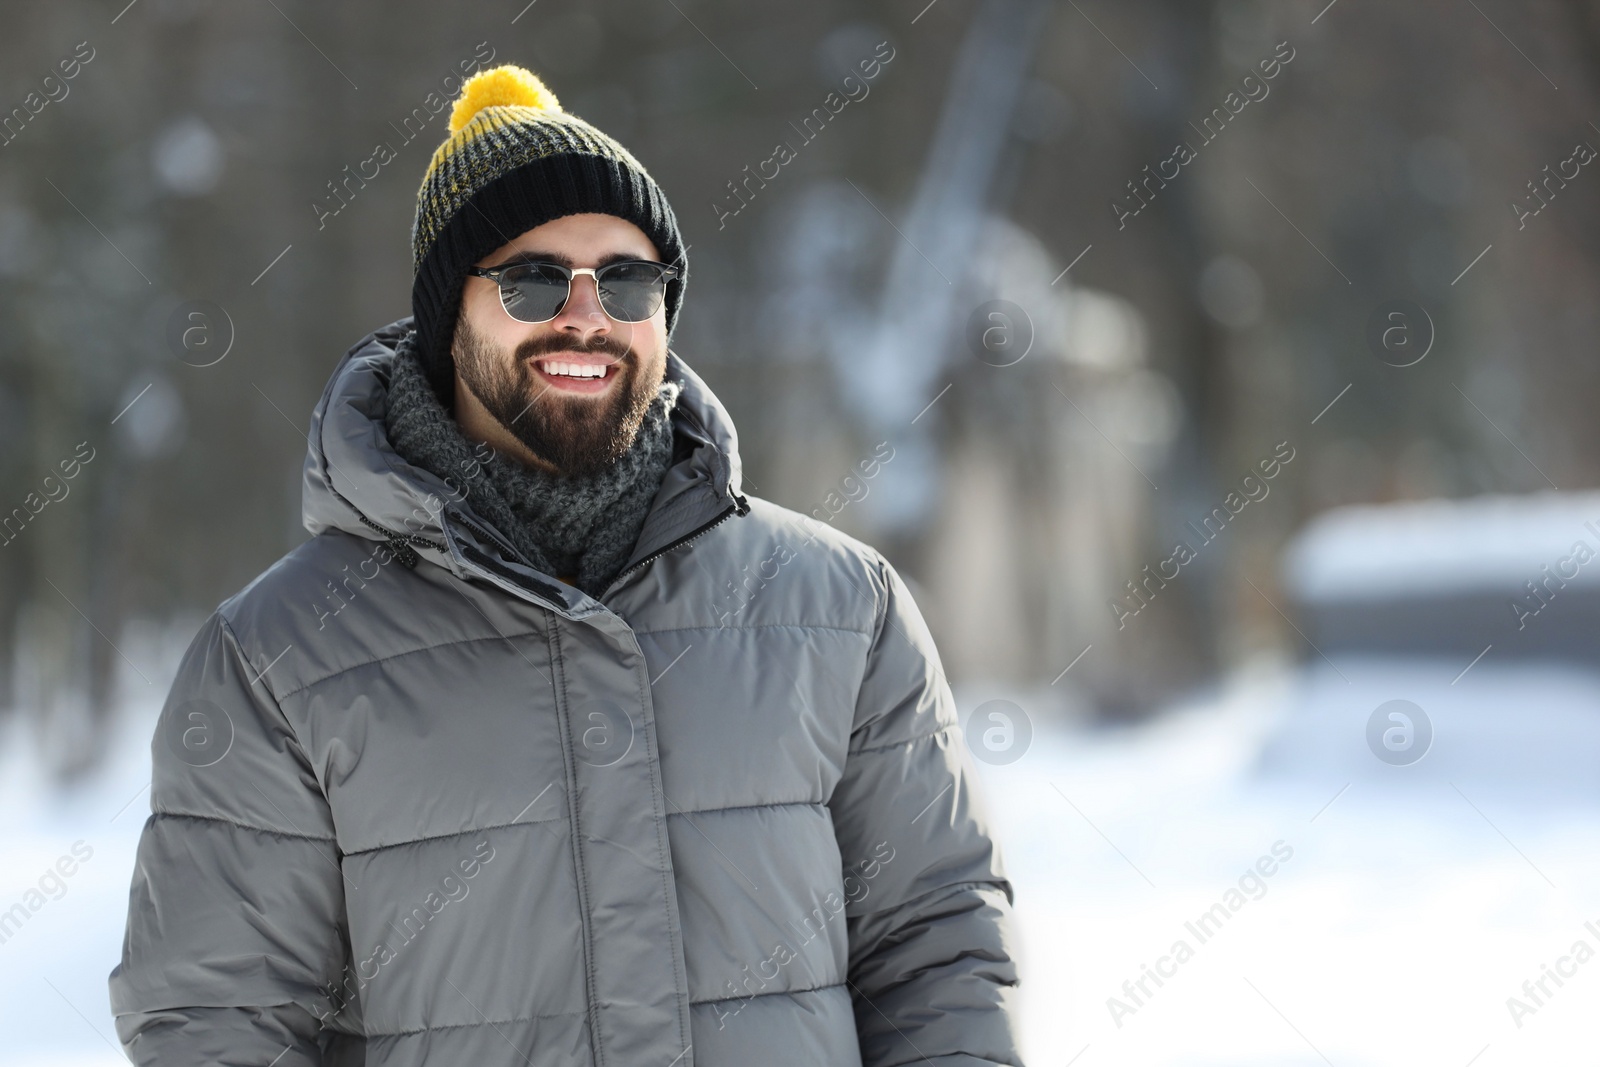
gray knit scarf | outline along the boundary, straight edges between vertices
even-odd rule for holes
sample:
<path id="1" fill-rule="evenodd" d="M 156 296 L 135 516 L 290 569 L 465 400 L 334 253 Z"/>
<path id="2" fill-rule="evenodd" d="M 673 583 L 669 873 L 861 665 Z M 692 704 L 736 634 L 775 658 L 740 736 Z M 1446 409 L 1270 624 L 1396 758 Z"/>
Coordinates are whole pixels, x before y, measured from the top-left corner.
<path id="1" fill-rule="evenodd" d="M 513 544 L 532 568 L 554 577 L 573 579 L 578 588 L 597 599 L 621 570 L 634 547 L 650 505 L 673 458 L 672 412 L 682 387 L 672 381 L 663 382 L 630 449 L 611 466 L 589 477 L 567 478 L 529 467 L 480 443 L 468 441 L 429 384 L 415 350 L 416 331 L 408 332 L 396 348 L 384 421 L 390 443 L 405 460 L 440 477 L 464 494 L 466 505 Z"/>

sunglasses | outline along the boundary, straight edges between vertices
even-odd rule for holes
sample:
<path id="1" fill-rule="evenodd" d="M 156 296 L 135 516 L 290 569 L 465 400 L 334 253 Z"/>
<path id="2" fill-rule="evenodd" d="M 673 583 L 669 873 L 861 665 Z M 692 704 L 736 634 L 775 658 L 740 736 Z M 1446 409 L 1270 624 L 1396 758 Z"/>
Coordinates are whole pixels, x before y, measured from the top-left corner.
<path id="1" fill-rule="evenodd" d="M 599 268 L 572 269 L 550 262 L 520 262 L 492 268 L 470 268 L 469 274 L 491 280 L 498 285 L 502 307 L 512 318 L 525 323 L 542 323 L 554 319 L 561 311 L 570 295 L 573 277 L 586 274 L 594 279 L 602 311 L 616 322 L 633 323 L 648 320 L 663 306 L 668 281 L 681 276 L 677 268 L 655 261 L 631 260 L 613 263 Z"/>

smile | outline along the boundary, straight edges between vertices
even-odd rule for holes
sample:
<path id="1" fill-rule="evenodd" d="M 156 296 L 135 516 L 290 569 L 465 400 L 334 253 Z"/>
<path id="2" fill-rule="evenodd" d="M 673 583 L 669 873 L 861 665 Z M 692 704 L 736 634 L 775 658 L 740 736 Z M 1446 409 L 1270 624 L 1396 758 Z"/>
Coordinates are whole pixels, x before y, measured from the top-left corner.
<path id="1" fill-rule="evenodd" d="M 550 386 L 565 391 L 591 393 L 606 390 L 611 380 L 618 376 L 619 362 L 595 362 L 554 358 L 533 360 L 539 376 Z"/>
<path id="2" fill-rule="evenodd" d="M 541 370 L 550 375 L 579 378 L 605 378 L 612 364 L 583 364 L 551 360 L 547 361 L 539 361 L 538 365 Z"/>

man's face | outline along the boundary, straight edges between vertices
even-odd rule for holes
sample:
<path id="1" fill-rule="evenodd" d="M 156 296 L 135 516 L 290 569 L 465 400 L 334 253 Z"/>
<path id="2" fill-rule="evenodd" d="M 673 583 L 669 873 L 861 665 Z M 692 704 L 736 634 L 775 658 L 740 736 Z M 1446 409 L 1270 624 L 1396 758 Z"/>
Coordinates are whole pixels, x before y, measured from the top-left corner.
<path id="1" fill-rule="evenodd" d="M 516 320 L 502 308 L 498 286 L 489 279 L 468 275 L 452 346 L 456 369 L 456 417 L 469 432 L 547 470 L 573 477 L 604 469 L 628 450 L 664 377 L 666 362 L 665 304 L 649 320 L 633 323 L 616 322 L 601 309 L 593 278 L 575 276 L 567 302 L 553 320 L 532 324 Z M 563 217 L 529 230 L 477 262 L 480 268 L 498 267 L 525 256 L 571 268 L 596 267 L 618 259 L 658 260 L 659 252 L 640 228 L 618 217 L 591 213 Z M 587 369 L 590 376 L 573 375 L 574 365 Z"/>

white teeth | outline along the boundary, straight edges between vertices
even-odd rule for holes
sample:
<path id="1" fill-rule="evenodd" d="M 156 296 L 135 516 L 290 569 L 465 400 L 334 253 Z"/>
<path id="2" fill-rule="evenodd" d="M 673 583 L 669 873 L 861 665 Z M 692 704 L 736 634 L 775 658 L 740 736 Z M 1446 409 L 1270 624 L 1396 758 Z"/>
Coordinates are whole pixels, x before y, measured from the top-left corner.
<path id="1" fill-rule="evenodd" d="M 553 375 L 587 378 L 595 378 L 604 377 L 607 369 L 605 365 L 586 365 L 552 361 L 545 361 L 541 365 L 546 372 Z"/>

